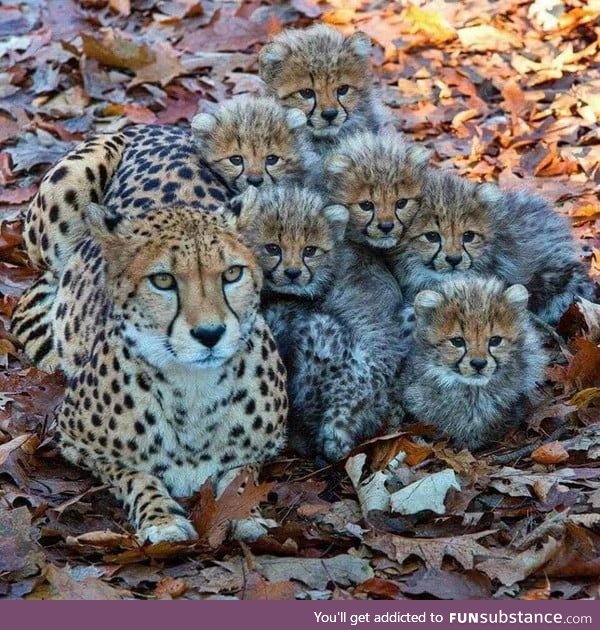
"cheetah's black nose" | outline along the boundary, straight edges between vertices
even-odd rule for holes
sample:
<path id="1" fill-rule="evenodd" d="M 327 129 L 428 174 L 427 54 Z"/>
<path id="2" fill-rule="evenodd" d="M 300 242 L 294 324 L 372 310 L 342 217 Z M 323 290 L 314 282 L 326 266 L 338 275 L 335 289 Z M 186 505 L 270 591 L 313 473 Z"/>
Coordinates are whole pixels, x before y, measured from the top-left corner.
<path id="1" fill-rule="evenodd" d="M 392 231 L 394 224 L 393 222 L 381 222 L 383 223 L 378 223 L 377 226 L 381 232 L 385 233 L 386 234 Z"/>
<path id="2" fill-rule="evenodd" d="M 284 272 L 287 277 L 291 280 L 293 280 L 297 278 L 301 275 L 302 271 L 298 268 L 293 267 L 289 268 L 286 268 Z"/>
<path id="3" fill-rule="evenodd" d="M 327 108 L 321 111 L 321 117 L 325 120 L 329 122 L 332 122 L 336 118 L 338 114 L 338 110 L 334 108 Z"/>
<path id="4" fill-rule="evenodd" d="M 487 365 L 487 363 L 488 363 L 486 359 L 472 359 L 471 361 L 470 359 L 470 364 L 477 372 L 481 372 Z"/>
<path id="5" fill-rule="evenodd" d="M 248 176 L 247 179 L 248 184 L 249 184 L 256 187 L 260 187 L 264 180 L 265 179 L 261 176 Z"/>
<path id="6" fill-rule="evenodd" d="M 226 329 L 226 325 L 219 325 L 215 326 L 197 327 L 190 331 L 192 336 L 206 347 L 211 348 L 216 345 L 223 335 Z"/>
<path id="7" fill-rule="evenodd" d="M 445 258 L 447 263 L 453 267 L 456 267 L 462 260 L 462 255 L 458 254 L 459 255 L 447 255 Z"/>

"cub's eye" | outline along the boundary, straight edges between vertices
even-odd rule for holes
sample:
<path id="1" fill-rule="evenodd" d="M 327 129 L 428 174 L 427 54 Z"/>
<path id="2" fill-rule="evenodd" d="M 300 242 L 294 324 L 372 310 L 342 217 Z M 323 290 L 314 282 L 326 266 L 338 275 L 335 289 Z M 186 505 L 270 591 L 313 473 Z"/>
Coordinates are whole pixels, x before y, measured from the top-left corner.
<path id="1" fill-rule="evenodd" d="M 475 237 L 475 232 L 471 231 L 466 231 L 463 235 L 463 242 L 468 243 L 473 241 Z"/>
<path id="2" fill-rule="evenodd" d="M 168 273 L 161 272 L 149 276 L 149 280 L 155 288 L 162 290 L 172 290 L 176 288 L 176 280 L 172 274 Z"/>
<path id="3" fill-rule="evenodd" d="M 396 207 L 397 209 L 401 209 L 405 207 L 408 203 L 409 200 L 405 198 L 400 198 L 402 199 L 398 199 L 396 203 Z"/>
<path id="4" fill-rule="evenodd" d="M 465 342 L 464 338 L 460 337 L 454 337 L 450 339 L 450 341 L 454 347 L 465 347 Z"/>
<path id="5" fill-rule="evenodd" d="M 314 98 L 315 94 L 315 93 L 313 89 L 306 88 L 300 90 L 299 93 L 303 99 L 309 99 Z"/>
<path id="6" fill-rule="evenodd" d="M 502 337 L 498 336 L 494 336 L 490 338 L 489 343 L 490 347 L 496 347 L 500 345 L 503 339 Z"/>
<path id="7" fill-rule="evenodd" d="M 342 85 L 337 88 L 337 94 L 341 96 L 342 96 L 348 93 L 350 86 L 346 84 Z"/>
<path id="8" fill-rule="evenodd" d="M 267 165 L 273 165 L 277 164 L 280 160 L 280 157 L 273 154 L 271 154 L 266 157 L 265 161 Z"/>
<path id="9" fill-rule="evenodd" d="M 371 212 L 374 210 L 374 206 L 373 202 L 369 201 L 363 201 L 358 203 L 359 206 L 362 210 Z"/>
<path id="10" fill-rule="evenodd" d="M 272 243 L 270 243 L 265 245 L 265 250 L 269 255 L 274 256 L 280 256 L 281 254 L 281 249 L 279 245 Z"/>
<path id="11" fill-rule="evenodd" d="M 440 237 L 439 233 L 431 231 L 432 232 L 426 232 L 424 235 L 427 240 L 428 241 L 432 243 L 441 241 L 441 237 Z"/>
<path id="12" fill-rule="evenodd" d="M 316 254 L 317 250 L 317 248 L 313 246 L 308 246 L 304 248 L 303 252 L 303 256 L 306 257 L 312 257 Z"/>
<path id="13" fill-rule="evenodd" d="M 229 161 L 234 165 L 241 165 L 243 162 L 243 157 L 239 155 L 236 155 L 229 157 Z"/>
<path id="14" fill-rule="evenodd" d="M 225 283 L 233 283 L 239 280 L 242 276 L 244 270 L 243 266 L 235 265 L 227 269 L 223 274 L 223 279 Z"/>

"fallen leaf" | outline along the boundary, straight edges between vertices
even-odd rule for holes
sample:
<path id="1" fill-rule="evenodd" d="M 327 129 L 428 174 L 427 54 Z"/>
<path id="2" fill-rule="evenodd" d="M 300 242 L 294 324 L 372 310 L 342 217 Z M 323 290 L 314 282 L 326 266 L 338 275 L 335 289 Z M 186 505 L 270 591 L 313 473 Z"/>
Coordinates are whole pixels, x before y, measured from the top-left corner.
<path id="1" fill-rule="evenodd" d="M 538 463 L 546 465 L 558 464 L 569 459 L 569 455 L 561 443 L 557 441 L 555 441 L 543 445 L 534 450 L 531 455 L 531 458 Z"/>
<path id="2" fill-rule="evenodd" d="M 391 495 L 390 500 L 392 511 L 405 515 L 414 514 L 426 510 L 430 510 L 437 514 L 445 514 L 446 510 L 444 503 L 447 494 L 450 489 L 461 490 L 461 486 L 453 470 L 447 469 L 439 472 L 425 476 Z"/>

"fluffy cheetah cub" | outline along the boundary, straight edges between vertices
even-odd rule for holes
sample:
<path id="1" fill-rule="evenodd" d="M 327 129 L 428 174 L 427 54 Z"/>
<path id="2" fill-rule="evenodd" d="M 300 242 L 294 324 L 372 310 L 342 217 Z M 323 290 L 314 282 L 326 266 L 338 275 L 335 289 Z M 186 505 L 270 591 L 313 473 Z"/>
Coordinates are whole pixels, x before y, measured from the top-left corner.
<path id="1" fill-rule="evenodd" d="M 401 296 L 397 283 L 382 263 L 360 248 L 342 242 L 348 214 L 344 206 L 332 204 L 319 193 L 295 185 L 261 190 L 250 201 L 244 193 L 240 221 L 244 237 L 256 253 L 265 275 L 263 310 L 288 369 L 288 391 L 290 399 L 289 444 L 304 456 L 333 461 L 343 457 L 362 440 L 373 436 L 383 427 L 392 410 L 389 397 L 390 385 L 407 345 L 398 344 L 399 337 L 407 341 L 413 325 L 401 316 Z"/>
<path id="2" fill-rule="evenodd" d="M 87 213 L 92 236 L 79 244 L 61 275 L 52 313 L 53 338 L 60 365 L 68 377 L 68 391 L 58 414 L 60 447 L 67 460 L 89 469 L 109 485 L 124 504 L 140 539 L 153 541 L 180 540 L 194 536 L 194 529 L 172 497 L 192 494 L 209 476 L 216 480 L 218 493 L 238 467 L 259 463 L 274 456 L 283 445 L 286 413 L 285 371 L 268 328 L 258 310 L 262 278 L 253 254 L 225 224 L 219 213 L 191 212 L 186 206 L 147 211 L 130 218 L 110 216 L 99 206 L 92 205 Z"/>
<path id="3" fill-rule="evenodd" d="M 400 386 L 404 408 L 417 419 L 436 426 L 452 438 L 459 447 L 478 448 L 501 436 L 510 425 L 519 423 L 524 418 L 526 403 L 534 394 L 537 382 L 543 381 L 546 359 L 541 346 L 541 340 L 532 325 L 527 307 L 528 293 L 523 285 L 514 285 L 507 288 L 497 279 L 471 278 L 467 280 L 448 280 L 436 292 L 429 290 L 418 293 L 414 305 L 417 318 L 411 360 L 401 375 Z"/>
<path id="4" fill-rule="evenodd" d="M 346 238 L 362 245 L 381 250 L 391 250 L 397 246 L 418 209 L 430 155 L 423 147 L 406 143 L 399 134 L 376 135 L 369 133 L 360 133 L 342 140 L 325 161 L 325 184 L 331 198 L 349 208 L 350 216 Z"/>
<path id="5" fill-rule="evenodd" d="M 351 134 L 361 130 L 376 130 L 386 122 L 388 117 L 383 106 L 377 100 L 370 70 L 370 40 L 364 33 L 358 32 L 346 37 L 334 29 L 320 23 L 303 30 L 291 29 L 283 31 L 261 50 L 259 57 L 259 73 L 270 90 L 286 107 L 300 108 L 306 114 L 308 127 L 316 147 L 322 149 L 326 148 L 331 141 L 342 135 Z"/>
<path id="6" fill-rule="evenodd" d="M 423 190 L 421 207 L 410 226 L 395 261 L 395 273 L 407 297 L 413 296 L 421 289 L 435 289 L 451 278 L 479 275 L 498 277 L 510 284 L 517 283 L 524 284 L 530 293 L 530 309 L 546 322 L 555 323 L 577 295 L 593 299 L 593 286 L 579 260 L 569 226 L 564 218 L 554 212 L 542 198 L 526 192 L 503 192 L 492 184 L 477 185 L 447 172 L 430 172 Z"/>
<path id="7" fill-rule="evenodd" d="M 285 109 L 272 97 L 241 96 L 223 103 L 213 114 L 201 113 L 193 119 L 191 125 L 200 157 L 222 178 L 231 190 L 240 193 L 250 186 L 258 187 L 282 182 L 301 181 L 315 168 L 318 158 L 311 148 L 305 131 L 306 117 L 299 109 Z"/>

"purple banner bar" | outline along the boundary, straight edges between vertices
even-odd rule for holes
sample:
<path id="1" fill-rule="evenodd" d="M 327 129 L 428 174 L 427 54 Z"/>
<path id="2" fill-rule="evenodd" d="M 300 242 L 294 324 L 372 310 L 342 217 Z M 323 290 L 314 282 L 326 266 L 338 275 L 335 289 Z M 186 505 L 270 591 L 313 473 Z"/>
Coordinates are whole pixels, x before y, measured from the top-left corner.
<path id="1" fill-rule="evenodd" d="M 422 630 L 429 629 L 492 627 L 499 628 L 548 628 L 554 626 L 577 626 L 600 627 L 600 603 L 595 601 L 459 601 L 400 600 L 396 601 L 331 601 L 319 602 L 279 601 L 275 602 L 265 601 L 238 602 L 234 601 L 126 602 L 28 602 L 6 601 L 0 604 L 0 627 L 8 629 L 30 630 L 119 630 L 123 629 L 168 630 L 182 627 L 194 629 L 279 630 L 317 630 L 370 629 L 389 630 L 400 627 Z"/>

